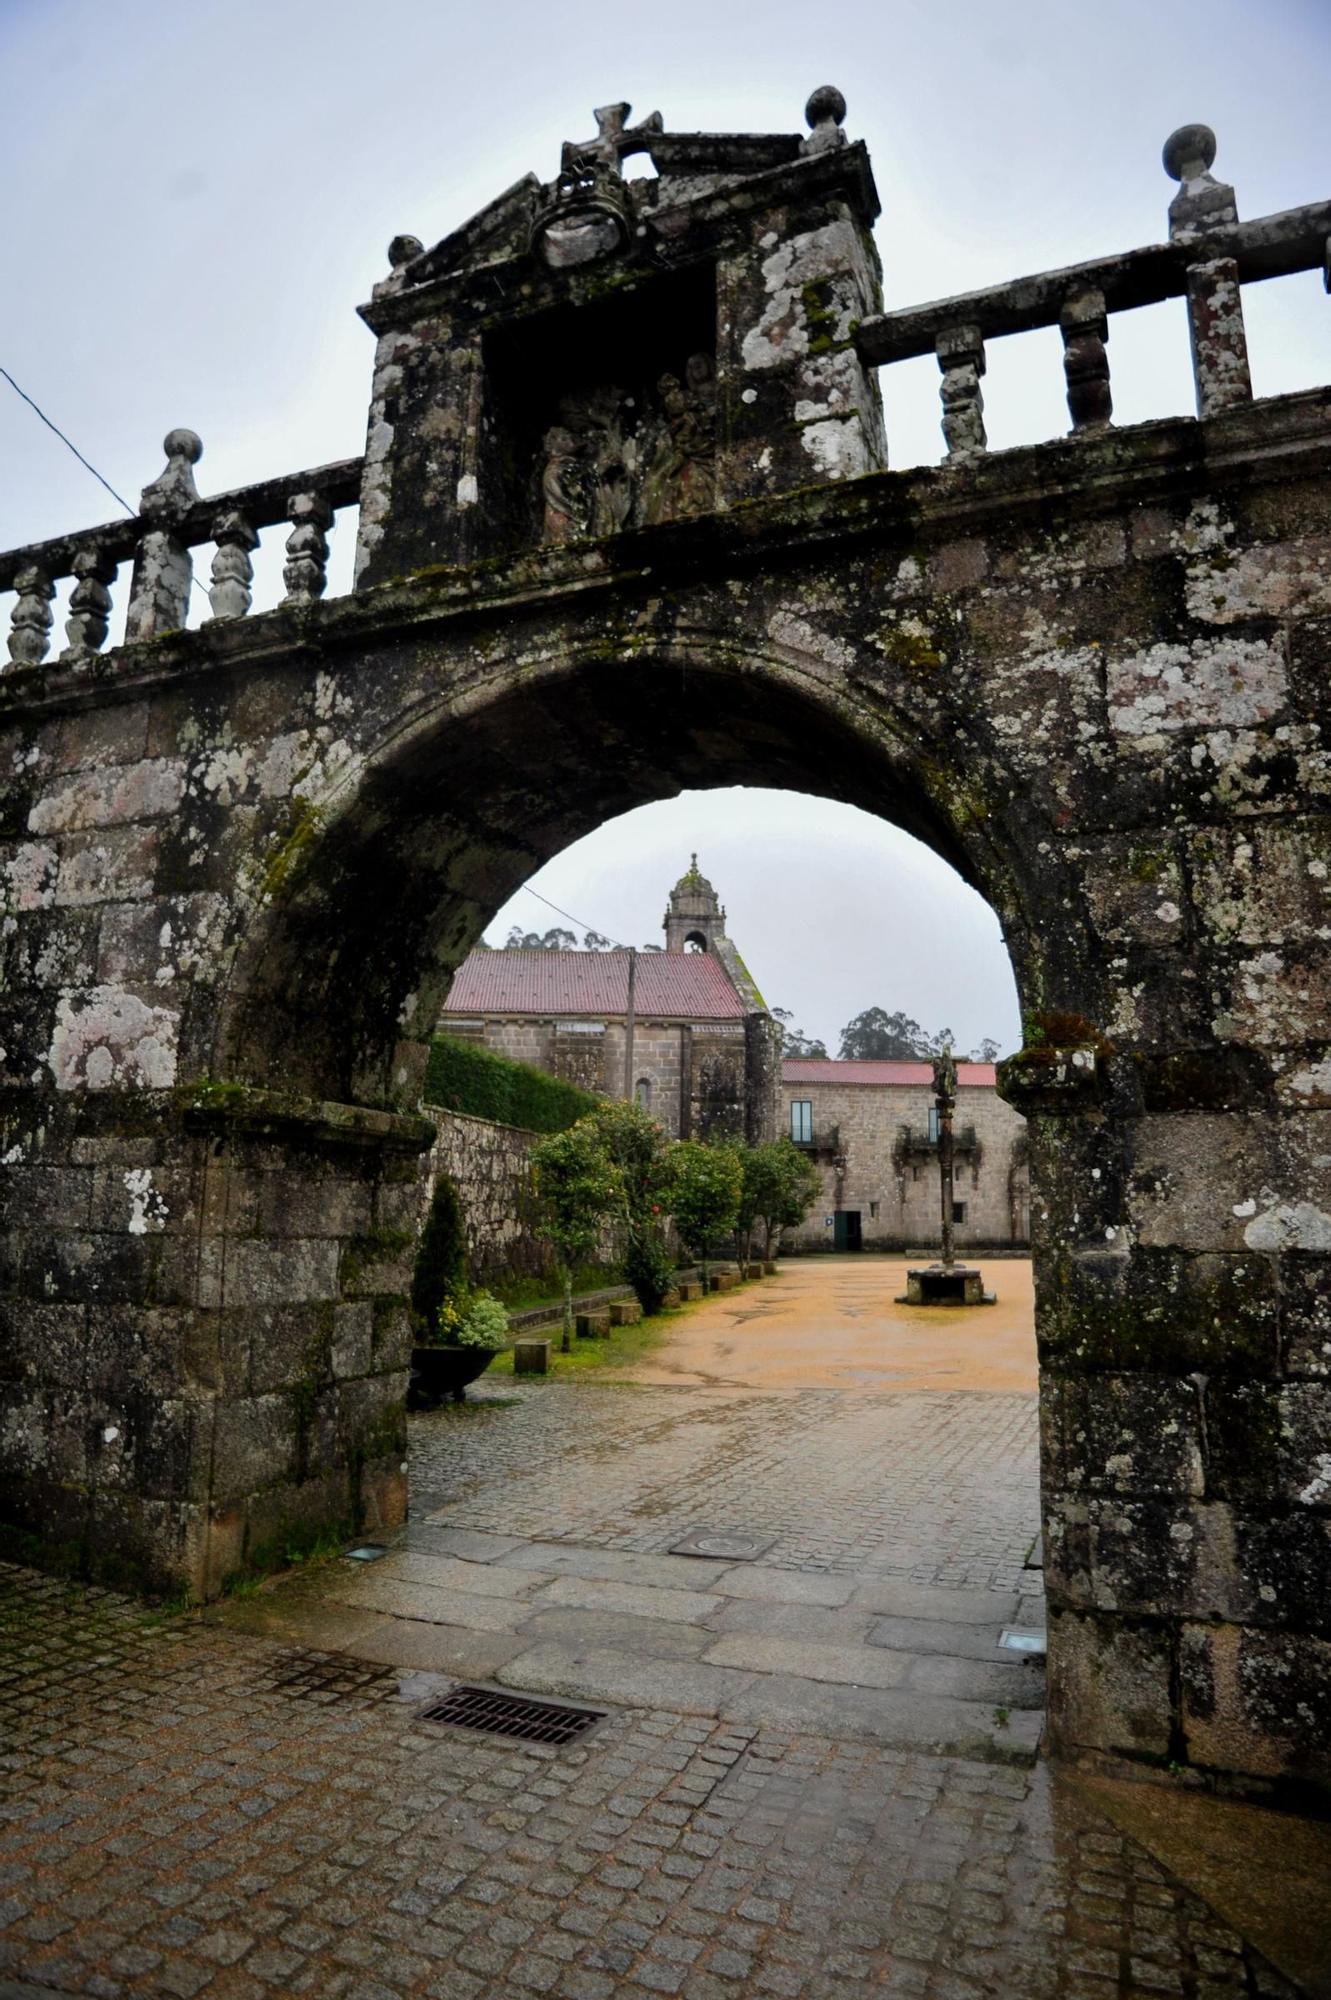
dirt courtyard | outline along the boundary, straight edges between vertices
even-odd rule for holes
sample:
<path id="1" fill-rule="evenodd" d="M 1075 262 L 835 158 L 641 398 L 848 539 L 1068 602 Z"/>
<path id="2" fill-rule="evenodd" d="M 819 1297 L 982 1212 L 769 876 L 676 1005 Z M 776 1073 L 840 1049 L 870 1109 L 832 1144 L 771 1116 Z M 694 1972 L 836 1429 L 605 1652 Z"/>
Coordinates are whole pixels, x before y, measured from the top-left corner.
<path id="1" fill-rule="evenodd" d="M 732 1294 L 718 1295 L 674 1325 L 667 1343 L 625 1374 L 627 1379 L 663 1384 L 774 1390 L 829 1388 L 866 1391 L 958 1390 L 970 1393 L 1035 1394 L 1037 1387 L 1032 1270 L 1029 1260 L 981 1261 L 986 1290 L 996 1294 L 995 1305 L 969 1308 L 913 1307 L 895 1303 L 906 1288 L 907 1261 L 862 1255 L 820 1255 L 783 1261 L 776 1277 Z"/>

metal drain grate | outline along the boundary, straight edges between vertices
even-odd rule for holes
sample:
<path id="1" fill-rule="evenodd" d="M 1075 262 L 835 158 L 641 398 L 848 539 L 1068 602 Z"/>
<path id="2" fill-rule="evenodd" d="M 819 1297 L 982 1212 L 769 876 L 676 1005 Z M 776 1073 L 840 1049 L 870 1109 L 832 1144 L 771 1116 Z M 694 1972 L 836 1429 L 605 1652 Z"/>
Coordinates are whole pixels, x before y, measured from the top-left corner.
<path id="1" fill-rule="evenodd" d="M 560 1747 L 577 1740 L 604 1718 L 604 1712 L 469 1686 L 459 1686 L 443 1699 L 419 1711 L 419 1719 Z"/>

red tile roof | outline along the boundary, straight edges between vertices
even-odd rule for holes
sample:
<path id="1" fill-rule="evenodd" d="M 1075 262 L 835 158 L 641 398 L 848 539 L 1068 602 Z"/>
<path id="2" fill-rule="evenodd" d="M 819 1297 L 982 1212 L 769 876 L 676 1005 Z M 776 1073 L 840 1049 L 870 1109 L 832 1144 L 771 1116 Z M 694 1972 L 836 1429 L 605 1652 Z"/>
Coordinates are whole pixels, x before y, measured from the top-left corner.
<path id="1" fill-rule="evenodd" d="M 541 1016 L 622 1017 L 627 1011 L 628 952 L 604 952 L 497 949 L 472 953 L 458 968 L 444 1008 L 445 1015 L 464 1016 L 531 1014 Z M 641 1018 L 695 1020 L 741 1020 L 745 1009 L 718 959 L 705 952 L 673 953 L 638 953 L 634 1009 Z"/>
<path id="2" fill-rule="evenodd" d="M 926 1061 L 898 1060 L 853 1060 L 786 1058 L 782 1064 L 783 1081 L 789 1084 L 873 1085 L 882 1086 L 894 1085 L 931 1086 L 933 1081 L 932 1065 Z M 986 1063 L 957 1062 L 958 1087 L 994 1087 L 996 1079 L 995 1065 Z"/>

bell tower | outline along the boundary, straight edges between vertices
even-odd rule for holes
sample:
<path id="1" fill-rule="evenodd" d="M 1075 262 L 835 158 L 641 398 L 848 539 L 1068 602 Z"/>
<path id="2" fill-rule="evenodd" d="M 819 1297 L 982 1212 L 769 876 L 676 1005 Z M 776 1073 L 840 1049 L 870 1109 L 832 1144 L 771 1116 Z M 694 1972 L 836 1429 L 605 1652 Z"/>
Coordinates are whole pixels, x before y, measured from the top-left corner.
<path id="1" fill-rule="evenodd" d="M 725 911 L 712 884 L 699 871 L 695 852 L 688 870 L 671 890 L 663 923 L 666 935 L 666 950 L 670 953 L 681 953 L 691 949 L 707 951 L 716 954 L 718 943 L 725 939 Z"/>

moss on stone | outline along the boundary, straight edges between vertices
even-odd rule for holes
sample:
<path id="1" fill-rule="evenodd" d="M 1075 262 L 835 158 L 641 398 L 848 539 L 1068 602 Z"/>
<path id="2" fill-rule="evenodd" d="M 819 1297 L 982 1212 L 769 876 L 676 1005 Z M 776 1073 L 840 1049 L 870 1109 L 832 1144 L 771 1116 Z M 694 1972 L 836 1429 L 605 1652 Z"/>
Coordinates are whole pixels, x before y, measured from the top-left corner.
<path id="1" fill-rule="evenodd" d="M 409 1247 L 414 1239 L 408 1231 L 389 1229 L 376 1229 L 360 1233 L 347 1239 L 342 1252 L 341 1283 L 344 1293 L 359 1290 L 369 1265 L 394 1257 Z"/>
<path id="2" fill-rule="evenodd" d="M 291 803 L 288 827 L 277 850 L 269 860 L 262 879 L 260 892 L 263 900 L 270 900 L 276 896 L 310 851 L 323 824 L 323 814 L 311 801 L 298 796 Z"/>

